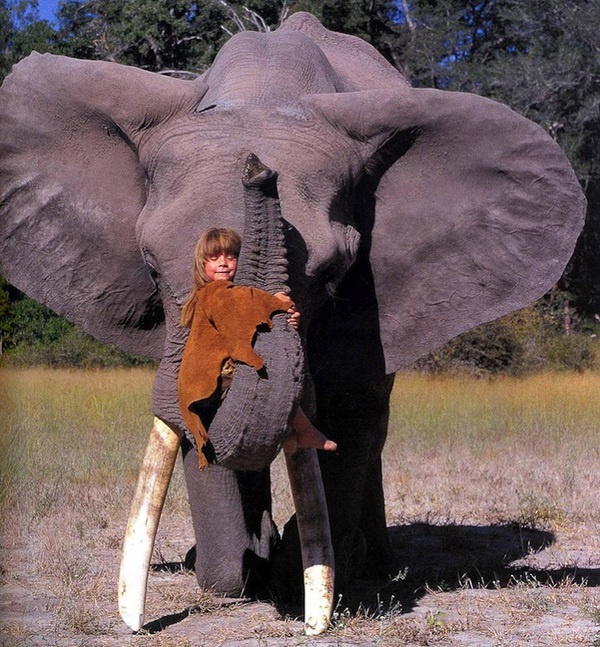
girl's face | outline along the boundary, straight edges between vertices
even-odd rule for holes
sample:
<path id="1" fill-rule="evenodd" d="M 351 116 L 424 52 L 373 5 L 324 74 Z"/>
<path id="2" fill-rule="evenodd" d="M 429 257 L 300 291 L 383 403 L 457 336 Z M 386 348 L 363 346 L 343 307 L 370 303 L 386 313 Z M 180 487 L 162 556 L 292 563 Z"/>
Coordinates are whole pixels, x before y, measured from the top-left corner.
<path id="1" fill-rule="evenodd" d="M 230 253 L 222 252 L 218 255 L 210 256 L 205 262 L 204 267 L 207 276 L 210 281 L 221 280 L 228 280 L 232 281 L 236 273 L 238 260 L 236 255 Z"/>

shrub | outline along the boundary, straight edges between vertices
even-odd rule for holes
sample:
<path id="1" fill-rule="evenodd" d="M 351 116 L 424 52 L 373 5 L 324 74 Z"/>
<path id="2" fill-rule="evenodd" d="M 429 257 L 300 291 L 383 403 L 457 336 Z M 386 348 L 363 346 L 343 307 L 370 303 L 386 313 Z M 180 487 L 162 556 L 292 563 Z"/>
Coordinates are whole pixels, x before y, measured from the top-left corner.
<path id="1" fill-rule="evenodd" d="M 598 338 L 589 332 L 589 324 L 578 320 L 575 316 L 571 316 L 571 327 L 580 329 L 569 336 L 562 331 L 565 296 L 562 292 L 555 294 L 528 307 L 462 334 L 417 363 L 416 369 L 437 373 L 464 373 L 476 376 L 500 374 L 521 375 L 544 369 L 581 371 L 594 368 L 598 354 L 596 347 Z"/>
<path id="2" fill-rule="evenodd" d="M 594 351 L 594 343 L 589 336 L 581 334 L 569 335 L 557 335 L 548 340 L 547 347 L 548 361 L 551 368 L 559 370 L 570 370 L 581 371 L 594 368 L 596 361 L 596 355 Z"/>
<path id="3" fill-rule="evenodd" d="M 45 344 L 39 343 L 31 344 L 21 343 L 3 355 L 3 363 L 14 366 L 26 366 L 39 365 L 55 367 L 102 368 L 116 367 L 149 366 L 156 365 L 156 360 L 123 352 L 111 345 L 101 343 L 73 326 L 68 332 L 50 343 Z"/>

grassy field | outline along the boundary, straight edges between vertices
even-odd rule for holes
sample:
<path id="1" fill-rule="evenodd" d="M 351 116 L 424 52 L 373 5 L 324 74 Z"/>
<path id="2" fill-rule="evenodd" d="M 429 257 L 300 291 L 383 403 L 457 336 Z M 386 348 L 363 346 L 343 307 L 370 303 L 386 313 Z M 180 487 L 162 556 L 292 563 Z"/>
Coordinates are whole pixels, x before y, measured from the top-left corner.
<path id="1" fill-rule="evenodd" d="M 407 521 L 422 516 L 424 507 L 444 521 L 451 516 L 457 520 L 522 523 L 534 526 L 556 523 L 574 526 L 599 519 L 600 463 L 600 374 L 540 374 L 523 379 L 501 378 L 492 381 L 439 378 L 420 375 L 403 375 L 396 378 L 388 441 L 385 453 L 386 489 L 390 494 L 390 509 L 401 511 L 391 518 Z M 394 503 L 394 492 L 401 497 L 411 492 L 414 500 Z"/>
<path id="2" fill-rule="evenodd" d="M 133 637 L 118 619 L 115 591 L 121 542 L 138 469 L 152 420 L 148 404 L 153 372 L 146 370 L 71 371 L 38 369 L 0 369 L 0 523 L 1 645 L 281 645 L 592 645 L 598 642 L 600 566 L 600 374 L 539 375 L 523 379 L 472 380 L 398 374 L 392 401 L 389 437 L 383 457 L 388 520 L 399 575 L 373 589 L 366 582 L 336 608 L 334 627 L 322 640 L 303 638 L 300 623 L 265 604 L 224 601 L 197 589 L 193 575 L 166 567 L 181 560 L 193 541 L 181 468 L 177 466 L 158 536 L 155 561 L 166 566 L 150 576 L 148 617 L 174 616 L 169 628 L 161 632 Z M 274 464 L 275 517 L 280 527 L 292 511 L 282 461 Z"/>

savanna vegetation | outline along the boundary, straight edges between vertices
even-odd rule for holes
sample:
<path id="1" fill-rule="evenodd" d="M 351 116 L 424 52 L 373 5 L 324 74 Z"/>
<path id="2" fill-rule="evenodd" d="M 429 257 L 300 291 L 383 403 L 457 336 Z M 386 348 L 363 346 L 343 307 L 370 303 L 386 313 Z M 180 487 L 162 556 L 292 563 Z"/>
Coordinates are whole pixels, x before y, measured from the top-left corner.
<path id="1" fill-rule="evenodd" d="M 151 625 L 148 632 L 133 637 L 118 617 L 115 591 L 123 529 L 151 419 L 148 395 L 154 371 L 142 368 L 75 371 L 60 369 L 4 368 L 0 373 L 0 408 L 4 415 L 0 441 L 0 583 L 3 587 L 0 644 L 12 647 L 159 645 L 178 647 L 228 645 L 468 645 L 591 645 L 596 639 L 600 620 L 599 567 L 599 465 L 600 376 L 596 374 L 542 374 L 525 378 L 500 377 L 493 380 L 412 374 L 399 375 L 393 395 L 389 438 L 383 455 L 388 521 L 395 558 L 395 577 L 374 583 L 361 582 L 337 603 L 332 628 L 322 639 L 306 639 L 297 618 L 302 609 L 218 598 L 197 588 L 194 575 L 182 568 L 184 556 L 193 542 L 181 465 L 177 465 L 159 532 L 149 583 L 148 620 L 163 618 L 163 631 Z M 279 458 L 273 466 L 274 516 L 280 528 L 293 510 L 283 464 Z"/>
<path id="2" fill-rule="evenodd" d="M 542 369 L 585 370 L 594 366 L 600 323 L 600 178 L 598 96 L 600 65 L 596 28 L 600 21 L 600 3 L 590 0 L 490 0 L 486 2 L 460 2 L 456 0 L 372 0 L 249 0 L 244 3 L 215 0 L 196 2 L 177 0 L 61 0 L 55 22 L 40 19 L 36 0 L 0 0 L 0 80 L 9 72 L 12 65 L 33 50 L 115 61 L 162 73 L 190 77 L 204 71 L 229 35 L 244 29 L 274 29 L 287 14 L 301 10 L 313 11 L 329 28 L 360 36 L 374 45 L 392 64 L 408 75 L 414 85 L 475 92 L 504 102 L 544 127 L 563 148 L 577 172 L 589 202 L 586 225 L 573 258 L 557 287 L 539 302 L 524 311 L 466 334 L 420 363 L 420 370 L 477 374 L 523 374 Z M 142 360 L 99 345 L 43 307 L 31 302 L 12 286 L 0 282 L 0 338 L 5 360 L 16 364 L 62 366 L 106 366 L 139 364 Z"/>

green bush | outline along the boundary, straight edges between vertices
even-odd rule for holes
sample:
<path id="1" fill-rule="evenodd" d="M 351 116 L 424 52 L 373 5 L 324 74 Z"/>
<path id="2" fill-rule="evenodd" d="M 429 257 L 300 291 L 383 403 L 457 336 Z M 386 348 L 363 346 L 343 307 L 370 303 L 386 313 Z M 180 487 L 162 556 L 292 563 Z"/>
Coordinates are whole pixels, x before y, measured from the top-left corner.
<path id="1" fill-rule="evenodd" d="M 596 361 L 596 355 L 594 347 L 595 342 L 592 341 L 589 336 L 582 334 L 576 334 L 568 336 L 564 335 L 560 336 L 556 336 L 548 340 L 547 347 L 548 362 L 551 368 L 558 370 L 570 370 L 581 371 L 594 368 Z"/>
<path id="2" fill-rule="evenodd" d="M 71 328 L 68 332 L 57 339 L 47 344 L 38 343 L 30 344 L 22 343 L 3 354 L 3 363 L 13 366 L 24 366 L 39 365 L 53 367 L 99 368 L 145 366 L 153 366 L 157 364 L 156 360 L 123 352 L 111 345 L 102 343 L 89 336 L 69 324 Z"/>
<path id="3" fill-rule="evenodd" d="M 570 325 L 576 330 L 568 336 L 562 331 L 565 293 L 556 293 L 550 298 L 542 300 L 524 309 L 469 331 L 452 340 L 416 364 L 416 369 L 437 373 L 464 373 L 477 376 L 500 374 L 522 375 L 541 370 L 570 370 L 581 371 L 596 367 L 598 355 L 596 336 L 590 332 L 589 322 L 581 322 L 573 314 Z"/>
<path id="4" fill-rule="evenodd" d="M 24 298 L 12 303 L 10 315 L 12 334 L 10 338 L 13 346 L 42 344 L 43 345 L 54 343 L 74 328 L 73 324 L 58 316 L 47 307 L 29 298 Z"/>
<path id="5" fill-rule="evenodd" d="M 54 367 L 112 367 L 151 366 L 157 364 L 154 360 L 122 352 L 113 346 L 101 343 L 83 332 L 45 306 L 26 296 L 0 277 L 0 345 L 2 363 L 6 365 L 40 365 Z"/>

